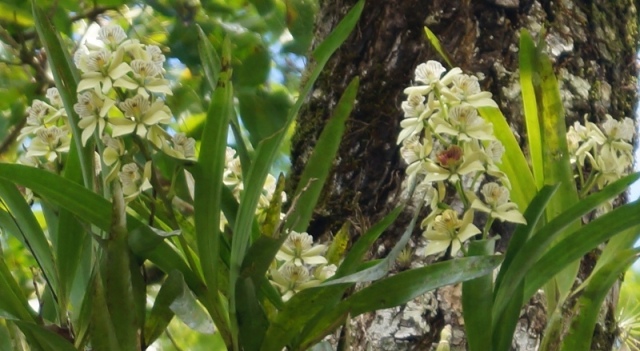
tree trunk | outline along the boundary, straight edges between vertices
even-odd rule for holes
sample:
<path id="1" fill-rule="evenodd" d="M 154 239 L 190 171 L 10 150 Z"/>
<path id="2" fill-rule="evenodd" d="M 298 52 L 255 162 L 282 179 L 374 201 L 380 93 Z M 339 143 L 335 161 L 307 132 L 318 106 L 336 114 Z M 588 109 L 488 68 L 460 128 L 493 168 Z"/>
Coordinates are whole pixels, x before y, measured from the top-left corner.
<path id="1" fill-rule="evenodd" d="M 353 223 L 351 235 L 356 238 L 400 202 L 404 168 L 396 141 L 402 115 L 400 104 L 404 98 L 403 89 L 410 85 L 415 67 L 429 59 L 441 60 L 425 38 L 423 27 L 428 26 L 438 37 L 454 63 L 467 73 L 480 75 L 483 89 L 491 92 L 515 131 L 524 138 L 523 116 L 518 77 L 518 45 L 520 29 L 527 29 L 536 38 L 544 25 L 549 54 L 554 61 L 568 120 L 572 123 L 587 114 L 592 121 L 601 121 L 607 112 L 616 118 L 631 117 L 636 99 L 637 2 L 632 0 L 559 0 L 555 1 L 501 0 L 470 1 L 369 0 L 355 30 L 327 65 L 301 115 L 292 144 L 292 180 L 288 186 L 295 188 L 297 180 L 326 120 L 330 117 L 342 92 L 354 76 L 360 76 L 361 82 L 356 105 L 340 148 L 338 157 L 309 231 L 314 237 L 335 231 L 347 220 Z M 363 316 L 355 320 L 353 350 L 426 350 L 435 348 L 442 328 L 448 324 L 453 327 L 452 350 L 466 350 L 462 317 L 459 286 L 451 286 L 425 295 L 404 307 Z M 513 350 L 537 350 L 546 321 L 544 302 L 538 295 L 523 310 L 513 345 Z M 356 0 L 321 0 L 316 26 L 316 38 L 323 39 L 354 4 Z M 383 237 L 374 255 L 385 255 L 410 220 L 408 212 Z M 595 331 L 593 349 L 611 350 L 614 338 L 610 325 L 601 324 Z M 607 304 L 606 323 L 612 323 L 612 311 L 616 298 L 612 295 Z M 594 262 L 584 262 L 580 276 L 586 276 Z M 420 243 L 420 233 L 416 230 L 414 243 Z"/>

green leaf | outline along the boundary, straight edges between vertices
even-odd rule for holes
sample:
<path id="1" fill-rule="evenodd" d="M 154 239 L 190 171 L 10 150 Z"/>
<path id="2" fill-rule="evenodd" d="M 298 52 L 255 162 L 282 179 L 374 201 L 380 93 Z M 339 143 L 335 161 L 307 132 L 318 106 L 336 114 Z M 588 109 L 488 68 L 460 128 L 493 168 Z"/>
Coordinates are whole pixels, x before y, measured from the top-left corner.
<path id="1" fill-rule="evenodd" d="M 564 111 L 559 89 L 550 58 L 539 49 L 535 59 L 535 67 L 533 83 L 538 109 L 538 120 L 540 127 L 542 142 L 542 155 L 544 179 L 544 184 L 560 184 L 557 194 L 549 203 L 546 208 L 546 217 L 547 221 L 551 220 L 580 200 L 578 194 L 572 171 L 566 137 L 567 132 Z M 554 311 L 556 302 L 561 302 L 569 293 L 572 287 L 579 268 L 579 259 L 572 264 L 568 266 L 556 277 L 553 285 L 546 289 L 548 310 Z M 558 238 L 562 237 L 570 232 L 580 228 L 581 224 L 580 218 L 575 220 Z M 559 295 L 555 300 L 553 295 L 557 291 Z"/>
<path id="2" fill-rule="evenodd" d="M 35 322 L 36 313 L 31 308 L 24 294 L 15 280 L 6 264 L 4 257 L 0 255 L 0 317 L 8 319 L 17 319 L 30 322 Z M 0 216 L 7 215 L 5 211 L 1 211 Z"/>
<path id="3" fill-rule="evenodd" d="M 52 70 L 53 76 L 68 117 L 69 125 L 70 125 L 74 143 L 79 159 L 85 186 L 91 189 L 93 177 L 93 152 L 91 148 L 82 146 L 81 135 L 82 131 L 78 125 L 79 118 L 73 108 L 77 95 L 77 83 L 79 80 L 79 75 L 68 52 L 63 45 L 57 30 L 51 23 L 48 17 L 37 5 L 35 0 L 32 0 L 33 16 L 35 20 L 35 26 L 42 43 L 46 50 L 49 63 Z M 70 153 L 70 157 L 75 155 Z"/>
<path id="4" fill-rule="evenodd" d="M 339 101 L 334 111 L 334 114 L 325 126 L 309 159 L 306 166 L 301 175 L 298 184 L 294 197 L 298 197 L 297 202 L 288 222 L 295 231 L 302 232 L 306 231 L 319 198 L 336 156 L 346 126 L 346 122 L 354 106 L 357 92 L 359 85 L 359 80 L 356 76 L 349 84 Z"/>
<path id="5" fill-rule="evenodd" d="M 430 43 L 439 55 L 444 59 L 450 69 L 454 67 L 450 58 L 446 51 L 437 37 L 429 28 L 425 26 L 424 29 L 427 38 Z"/>
<path id="6" fill-rule="evenodd" d="M 547 249 L 560 234 L 577 219 L 594 209 L 604 202 L 626 190 L 629 185 L 639 178 L 640 174 L 631 174 L 608 186 L 600 192 L 594 194 L 579 202 L 535 232 L 531 238 L 522 247 L 505 272 L 499 288 L 496 292 L 493 310 L 495 315 L 501 315 L 506 303 L 523 280 L 527 277 L 526 285 L 529 285 L 530 281 L 541 277 L 539 269 L 535 270 L 532 268 L 541 257 L 548 254 Z M 527 299 L 541 286 L 532 284 L 536 288 L 532 291 L 526 287 L 524 297 Z M 552 260 L 551 266 L 563 268 L 558 261 Z M 541 283 L 545 282 L 551 277 L 545 277 Z M 565 257 L 564 253 L 560 256 Z M 527 275 L 528 271 L 532 274 Z"/>
<path id="7" fill-rule="evenodd" d="M 204 308 L 198 302 L 191 291 L 183 283 L 181 292 L 172 302 L 169 307 L 176 317 L 192 330 L 205 334 L 213 334 L 215 330 L 213 322 L 210 316 Z"/>
<path id="8" fill-rule="evenodd" d="M 111 223 L 111 205 L 107 200 L 76 183 L 47 171 L 27 166 L 14 164 L 0 164 L 0 179 L 5 179 L 30 188 L 44 198 L 53 203 L 71 212 L 77 217 L 95 225 L 102 230 L 109 231 Z M 182 272 L 189 287 L 200 296 L 204 296 L 205 290 L 201 281 L 190 269 L 179 254 L 150 229 L 147 225 L 134 216 L 128 214 L 127 219 L 128 230 L 130 235 L 129 244 L 134 253 L 150 260 L 167 272 L 176 269 Z"/>
<path id="9" fill-rule="evenodd" d="M 89 334 L 91 338 L 92 347 L 97 351 L 103 351 L 120 349 L 120 346 L 107 304 L 106 297 L 106 293 L 100 269 L 96 267 L 91 283 L 91 294 L 86 295 L 84 299 L 89 299 L 90 304 L 91 322 L 89 326 Z"/>
<path id="10" fill-rule="evenodd" d="M 266 332 L 269 325 L 265 312 L 259 302 L 256 292 L 256 285 L 251 278 L 241 278 L 238 282 L 237 294 L 239 303 L 238 306 L 238 315 L 240 342 L 242 346 L 242 350 L 251 351 L 259 351 Z"/>
<path id="11" fill-rule="evenodd" d="M 272 322 L 267 330 L 264 341 L 260 350 L 263 351 L 282 350 L 283 347 L 291 343 L 294 338 L 299 337 L 301 332 L 315 316 L 337 304 L 345 290 L 354 284 L 340 284 L 327 287 L 306 289 L 296 294 L 285 304 L 284 309 L 280 311 Z"/>
<path id="12" fill-rule="evenodd" d="M 33 255 L 42 270 L 45 279 L 54 291 L 57 292 L 59 287 L 58 277 L 52 250 L 46 237 L 31 209 L 22 195 L 16 187 L 8 181 L 4 179 L 0 181 L 0 203 L 5 205 L 9 211 L 10 215 L 14 218 L 16 226 L 19 232 L 14 233 L 18 239 Z M 0 178 L 3 178 L 1 173 Z M 37 192 L 33 187 L 32 189 Z"/>
<path id="13" fill-rule="evenodd" d="M 466 281 L 462 283 L 462 302 L 464 323 L 469 351 L 484 351 L 492 349 L 492 333 L 486 331 L 488 327 L 490 331 L 494 324 L 492 313 L 493 291 L 493 274 L 489 274 Z M 495 239 L 470 241 L 469 244 L 467 257 L 491 257 L 494 253 Z"/>
<path id="14" fill-rule="evenodd" d="M 591 274 L 575 291 L 578 291 L 588 284 L 594 275 L 604 266 L 610 262 L 619 260 L 618 254 L 622 251 L 633 248 L 635 243 L 637 242 L 640 237 L 640 231 L 632 229 L 628 229 L 623 232 L 618 234 L 608 241 L 604 249 L 599 257 Z"/>
<path id="15" fill-rule="evenodd" d="M 199 37 L 198 48 L 199 53 L 203 69 L 204 69 L 205 75 L 211 91 L 215 91 L 218 84 L 218 80 L 222 69 L 222 63 L 219 56 L 218 56 L 207 36 L 199 25 L 196 25 Z M 229 69 L 225 66 L 225 70 Z"/>
<path id="16" fill-rule="evenodd" d="M 502 262 L 502 256 L 480 256 L 455 259 L 401 272 L 390 277 L 374 283 L 352 295 L 344 301 L 344 305 L 350 310 L 351 315 L 355 317 L 363 313 L 398 306 L 405 303 L 427 292 L 440 287 L 466 281 L 489 274 Z"/>
<path id="17" fill-rule="evenodd" d="M 505 118 L 499 109 L 488 107 L 481 107 L 478 110 L 482 117 L 489 121 L 493 126 L 495 135 L 499 141 L 503 144 L 505 151 L 500 168 L 508 177 L 512 185 L 511 194 L 511 200 L 516 203 L 521 211 L 525 211 L 527 207 L 535 195 L 535 187 L 531 186 L 535 182 L 527 161 L 510 127 Z"/>
<path id="18" fill-rule="evenodd" d="M 568 334 L 564 337 L 561 350 L 563 351 L 584 350 L 590 350 L 596 323 L 604 300 L 614 284 L 619 278 L 637 258 L 640 253 L 640 248 L 629 250 L 624 250 L 619 252 L 616 260 L 608 262 L 597 272 L 593 276 L 593 278 L 583 291 L 574 308 L 573 319 Z M 640 227 L 639 225 L 633 228 L 637 231 Z"/>
<path id="19" fill-rule="evenodd" d="M 509 242 L 509 245 L 494 285 L 494 296 L 498 295 L 498 292 L 501 288 L 505 272 L 507 271 L 515 257 L 519 255 L 522 248 L 532 235 L 534 231 L 539 225 L 544 212 L 545 206 L 557 190 L 557 186 L 544 186 L 532 201 L 525 212 L 524 215 L 528 225 L 518 225 Z M 499 301 L 499 304 L 504 306 L 504 310 L 498 315 L 492 313 L 493 323 L 492 327 L 493 349 L 496 351 L 506 351 L 510 349 L 514 332 L 518 322 L 523 301 L 524 287 L 524 282 L 520 282 L 511 296 L 507 296 L 507 301 Z"/>
<path id="20" fill-rule="evenodd" d="M 571 233 L 546 252 L 531 268 L 531 272 L 536 272 L 528 276 L 525 285 L 525 298 L 532 296 L 543 284 L 560 271 L 565 266 L 578 259 L 592 250 L 605 241 L 626 230 L 640 225 L 640 217 L 636 216 L 640 208 L 640 202 L 635 202 L 620 207 L 598 218 L 576 231 Z M 553 220 L 549 225 L 553 224 Z"/>
<path id="21" fill-rule="evenodd" d="M 62 337 L 54 332 L 49 330 L 42 326 L 28 322 L 18 321 L 13 321 L 34 345 L 39 345 L 43 351 L 77 351 L 73 345 Z"/>
<path id="22" fill-rule="evenodd" d="M 558 186 L 545 186 L 541 189 L 528 207 L 524 214 L 527 224 L 517 226 L 509 242 L 509 245 L 505 253 L 505 257 L 495 283 L 495 287 L 494 291 L 497 292 L 501 285 L 505 273 L 512 262 L 519 254 L 522 248 L 531 237 L 533 233 L 544 213 L 546 205 L 557 190 Z"/>
<path id="23" fill-rule="evenodd" d="M 209 108 L 201 141 L 200 152 L 196 168 L 192 171 L 195 181 L 194 215 L 198 253 L 202 271 L 213 307 L 210 312 L 224 339 L 231 343 L 233 332 L 230 330 L 228 316 L 222 315 L 223 307 L 219 293 L 218 270 L 216 266 L 220 251 L 220 216 L 222 189 L 223 185 L 222 181 L 225 162 L 226 142 L 229 122 L 233 113 L 233 85 L 231 81 L 230 48 L 231 42 L 226 38 L 223 44 L 220 77 L 217 82 Z M 207 55 L 202 57 L 203 65 L 214 65 L 214 62 L 206 62 L 208 56 L 212 56 L 210 43 L 201 30 L 200 35 L 201 53 Z M 208 71 L 215 71 L 217 67 L 209 67 Z"/>
<path id="24" fill-rule="evenodd" d="M 76 101 L 76 93 L 79 76 L 74 64 L 59 35 L 61 21 L 68 22 L 66 11 L 55 11 L 64 14 L 62 19 L 59 14 L 55 19 L 58 25 L 54 26 L 49 20 L 48 16 L 36 6 L 36 2 L 32 0 L 33 13 L 37 32 L 45 48 L 54 79 L 68 117 L 68 123 L 71 127 L 74 143 L 69 152 L 64 171 L 64 176 L 73 181 L 84 184 L 87 188 L 91 189 L 93 185 L 93 152 L 91 147 L 82 147 L 81 136 L 81 130 L 77 125 L 79 118 L 75 112 L 73 106 Z M 52 231 L 57 235 L 56 239 L 55 254 L 58 272 L 59 286 L 55 290 L 59 300 L 59 306 L 66 308 L 75 273 L 79 264 L 85 235 L 84 230 L 78 220 L 65 210 L 60 210 L 57 229 Z"/>
<path id="25" fill-rule="evenodd" d="M 544 180 L 542 146 L 542 137 L 540 133 L 540 124 L 538 120 L 538 110 L 536 96 L 534 88 L 534 82 L 535 64 L 537 52 L 532 38 L 528 31 L 523 29 L 520 33 L 520 43 L 519 62 L 520 82 L 526 126 L 528 146 L 536 187 L 539 189 L 544 185 Z"/>

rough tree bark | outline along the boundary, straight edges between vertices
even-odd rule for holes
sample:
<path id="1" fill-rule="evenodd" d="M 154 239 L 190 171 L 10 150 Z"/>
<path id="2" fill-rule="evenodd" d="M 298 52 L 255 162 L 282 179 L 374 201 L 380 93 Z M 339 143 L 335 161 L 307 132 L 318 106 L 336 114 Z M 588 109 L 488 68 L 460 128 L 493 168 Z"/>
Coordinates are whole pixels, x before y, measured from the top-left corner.
<path id="1" fill-rule="evenodd" d="M 336 230 L 345 220 L 354 223 L 351 235 L 355 238 L 390 210 L 399 201 L 404 168 L 395 142 L 402 116 L 399 106 L 404 97 L 402 91 L 412 80 L 414 68 L 429 59 L 440 59 L 426 40 L 422 28 L 426 25 L 438 36 L 455 63 L 466 72 L 482 75 L 482 87 L 491 92 L 515 131 L 524 137 L 517 66 L 519 30 L 526 27 L 535 37 L 544 25 L 548 32 L 545 38 L 560 82 L 567 118 L 571 121 L 580 119 L 587 113 L 594 122 L 603 119 L 606 112 L 617 118 L 631 117 L 636 99 L 637 0 L 568 0 L 546 1 L 519 0 L 451 1 L 392 0 L 384 1 L 369 0 L 356 29 L 327 65 L 301 115 L 292 146 L 292 180 L 289 185 L 293 188 L 318 135 L 349 81 L 357 75 L 362 78 L 356 106 L 340 149 L 338 158 L 309 232 L 317 236 Z M 459 287 L 448 287 L 426 295 L 404 307 L 361 317 L 355 321 L 353 350 L 433 350 L 444 324 L 453 326 L 452 350 L 466 349 L 461 315 Z M 513 350 L 537 350 L 546 319 L 543 301 L 535 298 L 523 310 Z M 320 10 L 316 25 L 316 38 L 324 38 L 357 0 L 320 0 Z M 593 349 L 610 350 L 614 339 L 611 309 L 616 298 L 611 296 L 605 319 L 595 332 Z M 374 255 L 384 254 L 408 222 L 408 213 L 384 236 Z M 584 277 L 593 263 L 587 257 L 580 271 Z M 419 242 L 420 234 L 416 230 L 414 242 Z"/>

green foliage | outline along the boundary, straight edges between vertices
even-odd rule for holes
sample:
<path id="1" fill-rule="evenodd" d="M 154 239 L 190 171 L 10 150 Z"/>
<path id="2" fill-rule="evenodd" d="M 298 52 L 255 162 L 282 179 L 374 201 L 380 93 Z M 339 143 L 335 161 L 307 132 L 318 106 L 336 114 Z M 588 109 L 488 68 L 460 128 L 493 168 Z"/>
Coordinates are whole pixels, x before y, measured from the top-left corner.
<path id="1" fill-rule="evenodd" d="M 314 147 L 284 216 L 284 177 L 280 178 L 266 197 L 265 189 L 302 106 L 329 59 L 353 31 L 365 6 L 360 0 L 310 55 L 316 62 L 298 93 L 296 70 L 281 59 L 306 54 L 313 39 L 313 21 L 318 5 L 310 0 L 207 1 L 200 3 L 157 0 L 139 8 L 141 15 L 130 19 L 115 12 L 125 1 L 105 0 L 89 11 L 73 1 L 0 2 L 0 38 L 7 47 L 0 54 L 8 62 L 21 62 L 21 69 L 12 70 L 0 62 L 0 113 L 0 138 L 12 138 L 6 127 L 24 123 L 27 102 L 42 95 L 47 85 L 46 65 L 32 64 L 39 47 L 43 45 L 72 138 L 68 153 L 56 151 L 56 168 L 45 169 L 9 163 L 0 163 L 0 229 L 11 236 L 2 240 L 0 264 L 0 349 L 24 341 L 34 350 L 141 350 L 154 343 L 195 350 L 206 342 L 209 349 L 254 351 L 329 349 L 322 339 L 360 314 L 403 304 L 433 289 L 462 282 L 464 314 L 469 350 L 509 350 L 522 305 L 545 284 L 559 291 L 558 297 L 549 295 L 551 312 L 570 306 L 573 317 L 566 322 L 553 313 L 547 335 L 557 335 L 570 323 L 562 348 L 566 350 L 588 350 L 601 303 L 614 282 L 639 253 L 631 247 L 639 235 L 638 202 L 626 204 L 582 226 L 580 219 L 624 191 L 640 174 L 630 175 L 579 201 L 571 170 L 564 117 L 550 61 L 526 33 L 522 33 L 520 64 L 531 168 L 499 109 L 485 106 L 478 109 L 506 149 L 500 170 L 510 179 L 513 200 L 524 213 L 527 224 L 518 225 L 504 255 L 494 255 L 495 238 L 470 242 L 464 256 L 389 275 L 413 233 L 424 204 L 415 205 L 412 221 L 384 259 L 366 261 L 366 254 L 406 207 L 403 203 L 362 234 L 349 249 L 349 223 L 340 230 L 328 250 L 326 263 L 307 274 L 322 275 L 325 265 L 336 264 L 336 274 L 286 295 L 274 276 L 285 266 L 277 263 L 292 232 L 306 231 L 329 175 L 358 93 L 359 78 L 351 80 Z M 75 37 L 96 13 L 106 13 L 115 23 L 131 23 L 129 34 L 145 45 L 169 46 L 171 56 L 163 76 L 171 79 L 173 95 L 164 99 L 176 120 L 162 126 L 163 142 L 154 145 L 149 133 L 124 136 L 118 162 L 133 164 L 145 181 L 132 197 L 119 167 L 110 179 L 105 149 L 115 148 L 104 139 L 99 126 L 84 146 L 82 116 L 76 107 L 78 87 L 88 76 L 78 71 L 71 54 Z M 591 276 L 578 289 L 572 290 L 577 259 L 609 241 Z M 175 132 L 184 132 L 199 152 L 189 157 L 167 146 Z M 129 122 L 141 116 L 107 114 L 109 134 L 117 128 L 113 120 Z M 15 141 L 0 156 L 14 162 L 20 152 Z M 426 29 L 427 37 L 451 65 L 435 34 Z M 126 90 L 118 86 L 107 98 L 125 102 Z M 35 273 L 14 270 L 20 261 L 38 266 Z M 154 281 L 150 275 L 156 268 L 164 272 Z M 40 308 L 36 311 L 30 306 L 34 294 Z M 277 83 L 272 75 L 274 68 L 283 75 Z M 14 42 L 30 32 L 38 34 L 20 42 Z M 227 149 L 232 130 L 235 150 Z M 294 39 L 281 40 L 288 31 Z M 369 284 L 356 291 L 355 285 Z"/>

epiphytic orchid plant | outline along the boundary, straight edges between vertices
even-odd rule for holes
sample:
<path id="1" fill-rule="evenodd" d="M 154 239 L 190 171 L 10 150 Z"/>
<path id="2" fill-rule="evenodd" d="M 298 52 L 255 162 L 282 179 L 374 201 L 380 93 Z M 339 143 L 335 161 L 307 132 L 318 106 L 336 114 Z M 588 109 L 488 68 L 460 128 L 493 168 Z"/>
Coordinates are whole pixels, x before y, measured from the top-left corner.
<path id="1" fill-rule="evenodd" d="M 401 304 L 431 289 L 488 274 L 501 262 L 500 256 L 463 258 L 386 276 L 409 239 L 417 216 L 390 255 L 380 261 L 364 262 L 365 253 L 402 210 L 401 206 L 371 228 L 347 251 L 348 229 L 341 230 L 331 243 L 316 243 L 306 230 L 354 103 L 359 79 L 352 80 L 322 134 L 294 193 L 284 194 L 284 176 L 277 179 L 269 173 L 288 130 L 325 63 L 354 27 L 365 3 L 360 1 L 313 54 L 316 65 L 283 123 L 270 135 L 245 139 L 235 112 L 230 39 L 220 44 L 217 52 L 205 32 L 199 31 L 199 49 L 209 104 L 202 134 L 194 137 L 175 132 L 170 125 L 175 118 L 167 96 L 173 94 L 172 84 L 165 76 L 163 48 L 141 42 L 120 26 L 108 25 L 99 30 L 96 41 L 68 52 L 44 13 L 33 3 L 34 18 L 56 82 L 43 99 L 32 102 L 26 126 L 19 135 L 26 148 L 19 164 L 0 164 L 0 227 L 23 243 L 37 261 L 35 297 L 37 307 L 33 307 L 9 271 L 5 258 L 0 259 L 0 309 L 2 318 L 18 331 L 14 338 L 41 350 L 145 350 L 161 335 L 175 316 L 200 332 L 214 333 L 228 350 L 305 350 L 323 341 L 324 337 L 358 314 Z M 149 269 L 163 270 L 158 290 L 147 286 Z M 373 282 L 367 287 L 347 296 L 344 292 L 361 282 Z M 232 149 L 227 143 L 229 128 L 237 140 Z M 44 213 L 44 227 L 36 220 L 35 211 Z M 383 305 L 377 297 L 387 297 Z"/>

